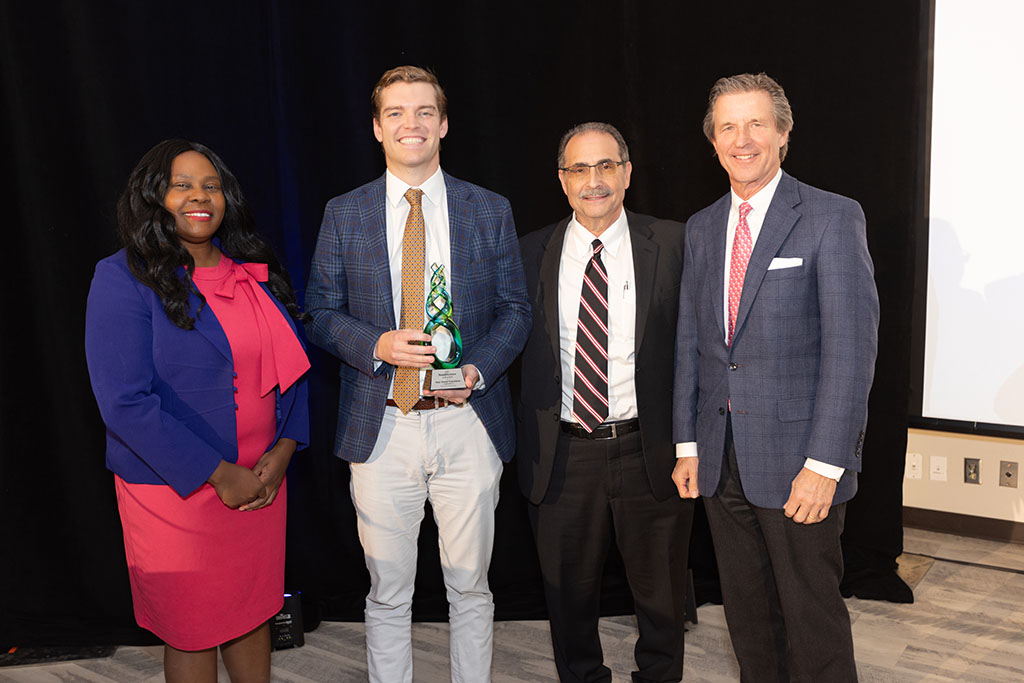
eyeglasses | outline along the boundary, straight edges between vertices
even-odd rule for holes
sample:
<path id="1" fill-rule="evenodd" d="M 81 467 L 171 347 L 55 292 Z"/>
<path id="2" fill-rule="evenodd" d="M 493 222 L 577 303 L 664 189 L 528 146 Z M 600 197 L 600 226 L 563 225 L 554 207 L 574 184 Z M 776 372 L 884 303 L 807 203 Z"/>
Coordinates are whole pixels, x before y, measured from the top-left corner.
<path id="1" fill-rule="evenodd" d="M 564 173 L 573 179 L 581 179 L 589 175 L 590 169 L 594 168 L 598 170 L 599 175 L 605 177 L 612 177 L 617 171 L 619 166 L 625 165 L 626 161 L 622 161 L 602 160 L 593 164 L 586 164 L 580 163 L 567 167 L 560 167 L 558 170 Z"/>

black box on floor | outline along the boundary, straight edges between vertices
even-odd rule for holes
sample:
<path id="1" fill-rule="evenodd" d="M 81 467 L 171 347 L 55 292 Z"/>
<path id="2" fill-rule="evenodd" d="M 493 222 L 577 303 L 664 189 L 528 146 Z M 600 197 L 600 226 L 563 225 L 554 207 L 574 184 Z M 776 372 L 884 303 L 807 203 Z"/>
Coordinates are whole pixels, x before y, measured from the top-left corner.
<path id="1" fill-rule="evenodd" d="M 271 646 L 273 650 L 277 650 L 304 646 L 301 601 L 301 593 L 285 593 L 282 611 L 270 620 Z"/>

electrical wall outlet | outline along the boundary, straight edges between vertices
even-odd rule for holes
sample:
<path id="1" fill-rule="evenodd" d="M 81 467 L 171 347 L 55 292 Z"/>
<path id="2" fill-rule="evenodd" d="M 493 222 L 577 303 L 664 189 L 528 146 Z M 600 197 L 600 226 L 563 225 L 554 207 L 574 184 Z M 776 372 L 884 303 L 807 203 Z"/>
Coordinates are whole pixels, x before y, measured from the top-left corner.
<path id="1" fill-rule="evenodd" d="M 963 476 L 964 476 L 964 484 L 981 484 L 981 462 L 979 458 L 964 458 Z"/>
<path id="2" fill-rule="evenodd" d="M 1018 488 L 1018 462 L 1014 461 L 1000 461 L 999 486 L 1005 487 Z"/>
<path id="3" fill-rule="evenodd" d="M 930 460 L 929 478 L 934 481 L 947 481 L 947 458 L 944 456 L 931 455 L 929 460 Z"/>
<path id="4" fill-rule="evenodd" d="M 923 458 L 921 453 L 907 453 L 905 468 L 905 478 L 918 480 L 922 479 L 923 465 Z"/>

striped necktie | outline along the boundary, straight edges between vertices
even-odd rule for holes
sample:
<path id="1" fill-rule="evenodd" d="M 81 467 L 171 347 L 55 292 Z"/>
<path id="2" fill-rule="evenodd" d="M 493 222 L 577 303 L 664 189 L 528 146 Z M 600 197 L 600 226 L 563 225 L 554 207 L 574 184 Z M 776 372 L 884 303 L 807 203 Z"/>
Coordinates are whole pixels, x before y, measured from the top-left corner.
<path id="1" fill-rule="evenodd" d="M 608 276 L 600 256 L 604 246 L 598 238 L 592 242 L 593 253 L 585 271 L 582 285 L 575 348 L 573 417 L 589 432 L 602 423 L 609 415 L 608 385 Z"/>

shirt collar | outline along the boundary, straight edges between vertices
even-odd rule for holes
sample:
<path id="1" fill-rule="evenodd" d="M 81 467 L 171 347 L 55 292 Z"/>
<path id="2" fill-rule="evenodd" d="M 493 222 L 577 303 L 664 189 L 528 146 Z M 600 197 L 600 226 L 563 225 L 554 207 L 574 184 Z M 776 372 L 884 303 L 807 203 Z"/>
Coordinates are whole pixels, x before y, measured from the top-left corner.
<path id="1" fill-rule="evenodd" d="M 612 257 L 616 257 L 628 227 L 625 208 L 622 208 L 618 217 L 599 237 L 605 249 Z M 575 211 L 568 225 L 568 230 L 573 248 L 579 258 L 589 258 L 592 250 L 591 246 L 595 236 L 577 221 Z"/>
<path id="2" fill-rule="evenodd" d="M 444 191 L 444 180 L 442 171 L 439 166 L 434 174 L 417 187 L 423 191 L 423 195 L 431 204 L 438 206 L 442 200 Z M 385 175 L 387 199 L 396 208 L 403 199 L 407 190 L 413 187 L 387 170 Z"/>
<path id="3" fill-rule="evenodd" d="M 753 212 L 761 216 L 765 215 L 771 203 L 782 176 L 782 171 L 780 167 L 772 180 L 764 187 L 747 200 L 742 199 L 733 191 L 731 191 L 732 204 L 730 208 L 738 213 L 740 205 L 745 202 L 750 204 Z"/>

